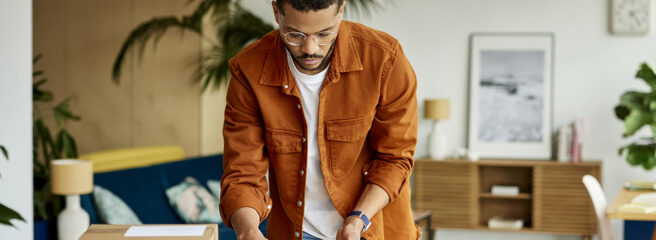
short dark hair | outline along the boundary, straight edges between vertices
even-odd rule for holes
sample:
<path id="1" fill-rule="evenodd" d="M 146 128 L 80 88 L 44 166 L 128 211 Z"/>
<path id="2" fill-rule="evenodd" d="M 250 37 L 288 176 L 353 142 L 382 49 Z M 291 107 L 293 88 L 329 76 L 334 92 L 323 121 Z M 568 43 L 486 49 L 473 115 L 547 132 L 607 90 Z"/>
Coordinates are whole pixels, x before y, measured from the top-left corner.
<path id="1" fill-rule="evenodd" d="M 280 13 L 284 14 L 282 6 L 284 4 L 290 4 L 293 8 L 302 12 L 306 12 L 311 10 L 314 11 L 325 9 L 332 5 L 336 3 L 338 7 L 337 12 L 339 12 L 339 8 L 344 0 L 276 0 L 277 7 Z"/>

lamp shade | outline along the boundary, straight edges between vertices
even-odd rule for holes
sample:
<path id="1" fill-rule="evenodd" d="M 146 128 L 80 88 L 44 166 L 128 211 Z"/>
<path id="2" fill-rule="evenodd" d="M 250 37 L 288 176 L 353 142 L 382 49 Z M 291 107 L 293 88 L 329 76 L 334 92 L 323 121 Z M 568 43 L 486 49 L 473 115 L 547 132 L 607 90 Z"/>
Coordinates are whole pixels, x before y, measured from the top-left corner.
<path id="1" fill-rule="evenodd" d="M 91 161 L 70 159 L 63 159 L 61 160 L 53 160 L 51 163 L 51 189 L 53 194 L 64 195 L 69 195 L 86 194 L 93 191 L 93 169 Z"/>
<path id="2" fill-rule="evenodd" d="M 424 117 L 428 119 L 432 119 L 439 120 L 448 119 L 450 115 L 450 103 L 449 99 L 425 99 Z"/>

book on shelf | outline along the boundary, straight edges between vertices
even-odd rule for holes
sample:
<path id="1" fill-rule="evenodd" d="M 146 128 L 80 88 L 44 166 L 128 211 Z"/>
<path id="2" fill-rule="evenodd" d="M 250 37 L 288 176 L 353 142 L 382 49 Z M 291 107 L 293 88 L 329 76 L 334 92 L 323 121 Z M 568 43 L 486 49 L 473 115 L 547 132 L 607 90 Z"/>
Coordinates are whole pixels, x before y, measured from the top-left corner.
<path id="1" fill-rule="evenodd" d="M 583 141 L 584 119 L 579 119 L 569 124 L 566 124 L 560 127 L 557 133 L 556 157 L 559 162 L 570 162 L 577 163 L 581 161 L 582 149 L 583 145 Z"/>
<path id="2" fill-rule="evenodd" d="M 522 229 L 524 225 L 524 221 L 521 219 L 512 218 L 500 216 L 494 216 L 488 220 L 488 227 L 492 229 Z"/>
<path id="3" fill-rule="evenodd" d="M 491 194 L 494 195 L 511 196 L 515 196 L 519 195 L 519 188 L 518 186 L 506 185 L 492 185 L 491 190 Z"/>

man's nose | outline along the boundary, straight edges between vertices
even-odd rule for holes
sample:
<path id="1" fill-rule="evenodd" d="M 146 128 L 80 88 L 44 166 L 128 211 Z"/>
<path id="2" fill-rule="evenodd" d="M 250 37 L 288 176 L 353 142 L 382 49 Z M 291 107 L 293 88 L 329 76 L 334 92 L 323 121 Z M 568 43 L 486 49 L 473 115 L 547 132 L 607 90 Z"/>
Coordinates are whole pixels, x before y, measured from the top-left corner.
<path id="1" fill-rule="evenodd" d="M 301 48 L 301 51 L 305 54 L 312 55 L 318 51 L 319 47 L 319 46 L 314 38 L 315 37 L 309 36 L 311 37 L 307 37 Z"/>

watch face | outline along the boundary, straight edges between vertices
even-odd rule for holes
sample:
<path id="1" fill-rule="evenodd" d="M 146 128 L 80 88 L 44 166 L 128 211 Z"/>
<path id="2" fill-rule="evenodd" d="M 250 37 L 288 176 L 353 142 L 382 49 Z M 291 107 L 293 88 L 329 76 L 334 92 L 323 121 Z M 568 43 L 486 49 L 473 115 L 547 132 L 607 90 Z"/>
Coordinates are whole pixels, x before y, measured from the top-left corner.
<path id="1" fill-rule="evenodd" d="M 611 25 L 611 29 L 613 33 L 644 33 L 648 32 L 650 15 L 649 0 L 612 0 Z"/>

